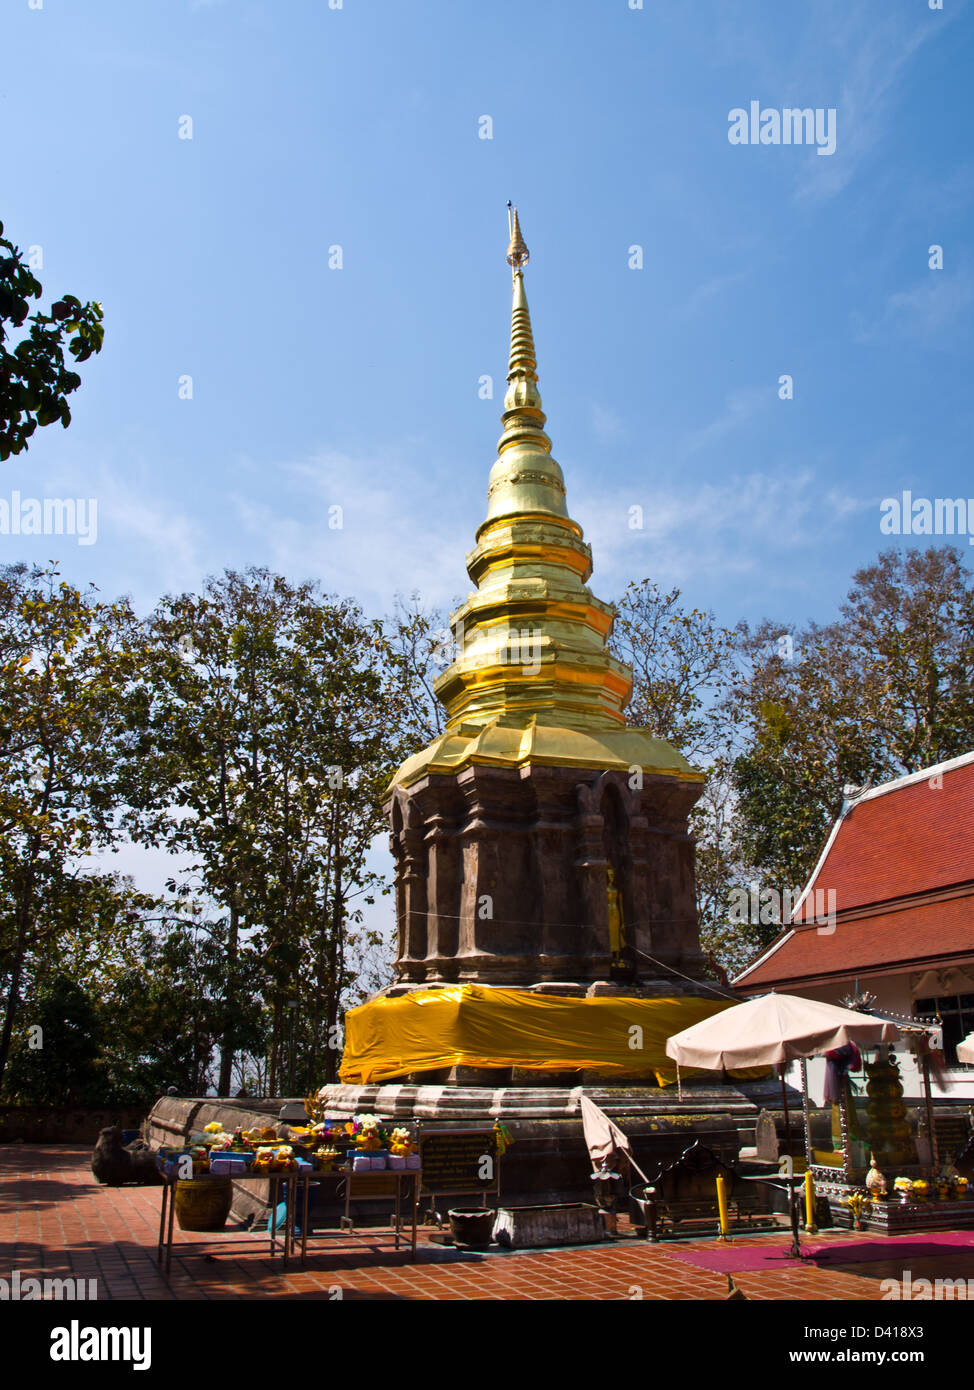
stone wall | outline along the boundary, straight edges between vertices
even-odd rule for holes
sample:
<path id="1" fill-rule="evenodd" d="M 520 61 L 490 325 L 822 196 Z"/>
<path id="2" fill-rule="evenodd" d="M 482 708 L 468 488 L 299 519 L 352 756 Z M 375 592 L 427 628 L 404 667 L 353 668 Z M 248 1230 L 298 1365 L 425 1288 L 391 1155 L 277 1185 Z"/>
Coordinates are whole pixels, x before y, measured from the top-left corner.
<path id="1" fill-rule="evenodd" d="M 147 1116 L 147 1106 L 135 1107 L 127 1106 L 84 1107 L 8 1106 L 0 1105 L 0 1143 L 19 1142 L 94 1145 L 101 1129 L 115 1125 L 127 1130 L 140 1129 Z"/>
<path id="2" fill-rule="evenodd" d="M 592 982 L 609 980 L 608 872 L 611 867 L 623 904 L 627 945 L 635 949 L 638 978 L 667 977 L 670 966 L 681 974 L 670 978 L 676 991 L 687 987 L 683 975 L 699 980 L 707 974 L 699 946 L 695 898 L 693 846 L 687 817 L 700 792 L 699 783 L 648 773 L 640 790 L 632 790 L 622 772 L 530 765 L 522 768 L 470 765 L 455 775 L 431 774 L 407 788 L 397 788 L 388 804 L 395 862 L 398 926 L 397 977 L 403 986 L 470 981 L 528 987 L 549 981 L 574 982 L 581 993 Z"/>

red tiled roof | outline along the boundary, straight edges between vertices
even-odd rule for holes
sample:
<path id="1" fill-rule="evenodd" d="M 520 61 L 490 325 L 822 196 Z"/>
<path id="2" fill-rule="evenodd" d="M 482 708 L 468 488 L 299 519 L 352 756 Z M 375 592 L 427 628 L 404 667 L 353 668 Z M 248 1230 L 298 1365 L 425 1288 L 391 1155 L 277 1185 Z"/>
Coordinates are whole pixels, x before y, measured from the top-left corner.
<path id="1" fill-rule="evenodd" d="M 833 933 L 808 927 L 791 930 L 781 939 L 781 944 L 752 970 L 743 972 L 736 983 L 744 990 L 832 975 L 848 974 L 877 968 L 902 969 L 923 960 L 962 955 L 974 955 L 974 893 L 837 923 Z"/>
<path id="2" fill-rule="evenodd" d="M 924 960 L 974 952 L 974 753 L 867 792 L 838 821 L 792 919 L 797 924 L 822 919 L 827 910 L 841 916 L 832 932 L 799 925 L 788 931 L 735 981 L 742 989 L 885 967 L 894 969 Z M 963 894 L 931 902 L 924 896 L 967 885 Z M 888 911 L 874 911 L 889 903 Z"/>
<path id="3" fill-rule="evenodd" d="M 881 793 L 877 792 L 854 804 L 838 825 L 838 831 L 808 886 L 836 892 L 836 910 L 841 913 L 862 905 L 882 903 L 974 880 L 974 758 L 942 772 L 942 786 L 932 786 L 926 776 Z M 805 920 L 802 908 L 797 909 L 794 920 Z"/>

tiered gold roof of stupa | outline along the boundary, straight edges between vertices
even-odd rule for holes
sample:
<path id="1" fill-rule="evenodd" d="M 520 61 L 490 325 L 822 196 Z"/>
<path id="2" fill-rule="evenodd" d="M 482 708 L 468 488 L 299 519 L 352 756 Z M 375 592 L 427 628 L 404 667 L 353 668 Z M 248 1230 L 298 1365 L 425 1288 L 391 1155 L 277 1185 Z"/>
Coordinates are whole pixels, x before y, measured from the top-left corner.
<path id="1" fill-rule="evenodd" d="M 702 781 L 675 749 L 640 730 L 626 727 L 623 711 L 632 689 L 631 669 L 610 654 L 605 645 L 613 624 L 613 610 L 586 587 L 593 562 L 580 525 L 569 516 L 562 470 L 552 455 L 538 383 L 537 358 L 522 272 L 529 257 L 515 209 L 511 209 L 508 260 L 513 272 L 513 300 L 508 377 L 497 459 L 489 475 L 487 516 L 476 532 L 476 547 L 467 557 L 467 571 L 476 589 L 451 617 L 457 659 L 435 682 L 434 691 L 447 710 L 447 731 L 399 769 L 393 785 L 412 782 L 429 771 L 450 771 L 471 761 L 509 765 L 529 761 L 587 767 L 642 768 Z"/>

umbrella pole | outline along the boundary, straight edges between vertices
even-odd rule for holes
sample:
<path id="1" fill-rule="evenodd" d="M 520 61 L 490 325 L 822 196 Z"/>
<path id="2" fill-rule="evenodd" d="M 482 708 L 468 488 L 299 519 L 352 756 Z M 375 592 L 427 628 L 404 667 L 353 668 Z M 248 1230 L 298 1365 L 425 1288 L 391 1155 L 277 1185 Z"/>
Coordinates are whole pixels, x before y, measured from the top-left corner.
<path id="1" fill-rule="evenodd" d="M 812 1149 L 808 1092 L 807 1059 L 803 1057 L 800 1062 L 803 1108 L 805 1127 L 805 1139 L 806 1161 L 809 1167 L 812 1163 Z"/>
<path id="2" fill-rule="evenodd" d="M 624 1151 L 630 1164 L 643 1180 L 646 1185 L 649 1185 L 649 1179 L 645 1172 L 641 1169 L 632 1156 L 628 1151 Z"/>
<path id="3" fill-rule="evenodd" d="M 785 1065 L 783 1062 L 781 1073 L 781 1089 L 784 1117 L 786 1144 L 790 1153 L 791 1148 L 791 1129 L 785 1077 Z"/>

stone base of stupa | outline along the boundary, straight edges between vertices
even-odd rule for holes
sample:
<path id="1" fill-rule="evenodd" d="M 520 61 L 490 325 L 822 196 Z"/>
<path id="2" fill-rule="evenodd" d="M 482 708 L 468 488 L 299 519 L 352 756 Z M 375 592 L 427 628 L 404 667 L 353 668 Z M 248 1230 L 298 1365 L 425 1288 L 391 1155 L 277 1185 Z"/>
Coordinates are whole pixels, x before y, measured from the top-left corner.
<path id="1" fill-rule="evenodd" d="M 591 1164 L 584 1141 L 579 1102 L 582 1091 L 618 1124 L 631 1142 L 634 1159 L 649 1178 L 697 1140 L 727 1162 L 736 1163 L 741 1148 L 753 1145 L 757 1116 L 762 1109 L 777 1115 L 779 1132 L 783 1135 L 780 1083 L 774 1079 L 717 1083 L 712 1078 L 684 1082 L 681 1100 L 676 1086 L 660 1087 L 640 1083 L 607 1085 L 604 1077 L 558 1077 L 540 1083 L 535 1072 L 529 1085 L 479 1085 L 460 1067 L 455 1081 L 443 1084 L 328 1085 L 318 1094 L 326 1111 L 336 1116 L 371 1113 L 399 1126 L 417 1123 L 427 1130 L 489 1129 L 499 1119 L 515 1141 L 501 1161 L 501 1199 L 511 1204 L 592 1200 Z M 798 1134 L 801 1100 L 797 1092 L 791 1092 L 793 1133 Z"/>
<path id="2" fill-rule="evenodd" d="M 685 1081 L 681 1100 L 676 1086 L 605 1085 L 605 1078 L 554 1077 L 539 1083 L 536 1072 L 529 1085 L 477 1085 L 461 1073 L 451 1084 L 326 1085 L 320 1093 L 325 1110 L 336 1117 L 372 1112 L 391 1124 L 420 1124 L 424 1130 L 490 1129 L 499 1118 L 515 1142 L 500 1162 L 501 1201 L 514 1205 L 592 1200 L 591 1164 L 584 1142 L 579 1103 L 581 1090 L 612 1117 L 631 1141 L 633 1157 L 649 1178 L 697 1140 L 727 1162 L 736 1162 L 741 1148 L 753 1145 L 757 1116 L 763 1108 L 775 1118 L 780 1138 L 784 1135 L 780 1082 L 771 1077 L 754 1081 L 730 1080 L 723 1085 L 710 1077 Z M 261 1100 L 166 1097 L 157 1102 L 150 1118 L 150 1141 L 174 1145 L 215 1119 L 228 1129 L 273 1123 L 284 1106 L 302 1104 L 303 1098 Z M 253 1183 L 239 1186 L 234 1202 L 234 1217 L 266 1220 L 266 1195 Z M 789 1088 L 792 1131 L 797 1138 L 801 1130 L 801 1097 Z M 420 1207 L 425 1212 L 433 1203 L 425 1196 Z"/>

